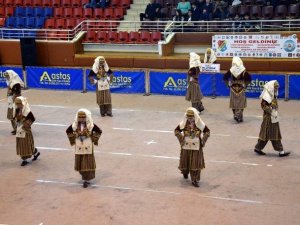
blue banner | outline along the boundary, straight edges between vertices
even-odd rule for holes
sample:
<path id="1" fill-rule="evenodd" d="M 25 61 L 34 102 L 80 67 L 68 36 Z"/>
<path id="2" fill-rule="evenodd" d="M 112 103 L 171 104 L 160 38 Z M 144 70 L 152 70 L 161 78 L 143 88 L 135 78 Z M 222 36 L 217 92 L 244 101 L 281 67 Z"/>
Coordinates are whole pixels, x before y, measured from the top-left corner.
<path id="1" fill-rule="evenodd" d="M 156 94 L 173 95 L 180 95 L 182 96 L 186 94 L 187 84 L 187 73 L 162 72 L 150 71 L 150 93 Z M 202 93 L 206 96 L 209 96 L 213 94 L 213 74 L 203 73 L 200 76 L 199 81 Z"/>
<path id="2" fill-rule="evenodd" d="M 83 90 L 83 73 L 82 69 L 60 68 L 35 67 L 26 67 L 27 79 L 27 83 L 28 87 L 33 88 L 57 89 L 70 90 Z"/>
<path id="3" fill-rule="evenodd" d="M 24 82 L 22 68 L 20 67 L 12 67 L 4 66 L 0 66 L 0 87 L 7 87 L 6 80 L 6 78 L 4 76 L 4 72 L 7 70 L 12 70 L 16 72 Z"/>
<path id="4" fill-rule="evenodd" d="M 292 99 L 300 99 L 300 74 L 298 75 L 290 75 L 289 78 L 289 98 Z"/>
<path id="5" fill-rule="evenodd" d="M 114 71 L 113 74 L 113 80 L 111 86 L 110 84 L 110 89 L 112 93 L 145 93 L 145 72 L 143 71 Z M 96 89 L 96 85 L 92 85 L 89 80 L 88 77 L 90 70 L 86 70 L 86 78 L 87 90 L 90 91 L 95 91 Z"/>
<path id="6" fill-rule="evenodd" d="M 269 81 L 273 80 L 277 80 L 278 81 L 280 85 L 279 92 L 279 98 L 284 98 L 285 96 L 285 75 L 277 75 L 273 74 L 269 75 L 263 74 L 251 74 L 252 81 L 251 82 L 248 86 L 246 91 L 246 95 L 247 97 L 258 98 L 263 90 L 263 86 Z M 216 95 L 219 96 L 229 96 L 229 89 L 225 84 L 223 80 L 223 74 L 216 74 Z"/>

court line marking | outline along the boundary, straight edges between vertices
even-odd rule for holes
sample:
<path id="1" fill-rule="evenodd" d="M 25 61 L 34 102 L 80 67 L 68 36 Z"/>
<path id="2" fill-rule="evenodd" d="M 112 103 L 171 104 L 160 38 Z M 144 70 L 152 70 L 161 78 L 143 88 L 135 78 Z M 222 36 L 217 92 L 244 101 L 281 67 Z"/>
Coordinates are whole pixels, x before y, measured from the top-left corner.
<path id="1" fill-rule="evenodd" d="M 142 154 L 137 154 L 122 152 L 108 152 L 98 151 L 96 150 L 93 152 L 103 154 L 118 155 L 127 156 L 140 157 L 151 158 L 168 159 L 179 160 L 179 157 L 173 156 L 154 155 Z M 243 162 L 237 162 L 222 160 L 206 160 L 206 162 L 215 163 L 219 163 L 236 164 L 250 166 L 259 166 L 262 164 Z M 56 151 L 67 151 L 71 152 L 75 150 L 67 148 L 62 148 L 46 147 L 38 146 L 35 148 L 43 150 Z M 265 166 L 271 167 L 272 165 L 269 164 Z"/>
<path id="2" fill-rule="evenodd" d="M 103 188 L 121 190 L 136 191 L 145 192 L 156 193 L 160 193 L 174 195 L 186 195 L 186 194 L 178 192 L 173 192 L 160 190 L 148 189 L 138 188 L 124 187 L 118 186 L 104 185 L 92 184 L 91 187 Z M 263 202 L 261 201 L 251 200 L 245 199 L 231 198 L 215 196 L 205 195 L 196 194 L 197 197 L 203 198 L 207 198 L 219 200 L 229 201 L 245 203 L 254 204 L 263 204 Z M 77 186 L 81 186 L 81 184 L 77 183 L 49 180 L 43 180 L 39 179 L 35 181 L 39 183 L 52 184 L 59 184 Z"/>

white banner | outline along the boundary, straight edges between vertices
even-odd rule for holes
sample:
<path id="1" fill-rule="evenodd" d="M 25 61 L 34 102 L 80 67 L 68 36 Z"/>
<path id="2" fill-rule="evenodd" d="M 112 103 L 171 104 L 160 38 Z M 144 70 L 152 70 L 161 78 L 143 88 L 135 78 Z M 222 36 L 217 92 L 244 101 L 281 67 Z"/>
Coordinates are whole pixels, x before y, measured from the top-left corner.
<path id="1" fill-rule="evenodd" d="M 202 63 L 201 66 L 201 72 L 207 72 L 216 73 L 220 72 L 220 64 L 214 64 L 206 63 Z"/>
<path id="2" fill-rule="evenodd" d="M 241 57 L 274 58 L 300 58 L 300 43 L 298 43 L 297 35 L 295 34 L 288 36 L 283 36 L 275 34 L 266 35 L 262 34 L 263 35 L 214 35 L 212 41 L 212 47 L 215 52 L 217 57 L 230 57 L 237 56 Z"/>

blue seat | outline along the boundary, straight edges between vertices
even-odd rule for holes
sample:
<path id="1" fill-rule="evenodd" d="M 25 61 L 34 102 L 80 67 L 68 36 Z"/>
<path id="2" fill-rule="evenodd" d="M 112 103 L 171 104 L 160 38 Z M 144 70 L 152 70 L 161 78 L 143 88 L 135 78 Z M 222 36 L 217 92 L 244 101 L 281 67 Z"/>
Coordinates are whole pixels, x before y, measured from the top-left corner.
<path id="1" fill-rule="evenodd" d="M 16 7 L 15 9 L 14 16 L 19 17 L 24 17 L 25 15 L 25 8 L 23 7 Z"/>
<path id="2" fill-rule="evenodd" d="M 16 25 L 16 18 L 14 17 L 8 17 L 5 22 L 5 26 L 8 27 L 15 27 Z"/>
<path id="3" fill-rule="evenodd" d="M 17 17 L 16 20 L 16 26 L 14 27 L 19 28 L 24 28 L 25 26 L 25 18 L 23 17 Z"/>
<path id="4" fill-rule="evenodd" d="M 43 17 L 38 17 L 37 19 L 36 17 L 35 23 L 35 27 L 39 29 L 43 28 L 45 23 L 45 18 Z"/>
<path id="5" fill-rule="evenodd" d="M 44 9 L 41 7 L 35 7 L 34 10 L 34 16 L 37 17 L 43 17 L 44 15 Z"/>
<path id="6" fill-rule="evenodd" d="M 53 15 L 53 8 L 49 7 L 45 7 L 44 10 L 44 17 L 52 17 Z"/>
<path id="7" fill-rule="evenodd" d="M 26 7 L 25 10 L 25 15 L 26 17 L 30 17 L 34 16 L 34 8 L 30 7 Z"/>
<path id="8" fill-rule="evenodd" d="M 36 28 L 36 24 L 35 20 L 37 20 L 33 17 L 27 17 L 25 21 L 25 27 L 30 29 L 31 28 Z"/>

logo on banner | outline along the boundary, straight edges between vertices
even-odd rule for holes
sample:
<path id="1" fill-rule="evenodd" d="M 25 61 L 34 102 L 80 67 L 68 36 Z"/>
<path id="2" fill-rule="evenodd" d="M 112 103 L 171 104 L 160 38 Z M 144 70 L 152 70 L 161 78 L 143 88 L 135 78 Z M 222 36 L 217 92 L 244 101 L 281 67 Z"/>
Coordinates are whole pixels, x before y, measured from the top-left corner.
<path id="1" fill-rule="evenodd" d="M 163 90 L 174 91 L 185 91 L 187 87 L 187 80 L 185 79 L 178 79 L 175 81 L 173 77 L 169 77 L 165 83 L 164 82 L 164 86 Z"/>
<path id="2" fill-rule="evenodd" d="M 259 93 L 263 91 L 263 86 L 268 82 L 269 82 L 268 80 L 266 81 L 261 80 L 257 79 L 253 80 L 252 80 L 250 84 L 248 86 L 246 92 L 251 93 Z"/>
<path id="3" fill-rule="evenodd" d="M 111 88 L 131 88 L 132 86 L 132 77 L 128 76 L 120 75 L 122 76 L 117 76 L 113 77 L 112 84 L 111 83 Z"/>
<path id="4" fill-rule="evenodd" d="M 284 46 L 283 47 L 286 52 L 293 52 L 296 48 L 296 43 L 292 40 L 288 40 L 284 42 Z"/>
<path id="5" fill-rule="evenodd" d="M 222 52 L 226 51 L 227 50 L 226 41 L 227 40 L 219 40 L 218 43 L 218 49 Z"/>
<path id="6" fill-rule="evenodd" d="M 49 73 L 45 71 L 41 76 L 40 79 L 40 84 L 49 85 L 71 85 L 71 76 L 70 74 L 66 74 L 61 72 L 57 73 L 53 73 L 49 75 Z"/>

